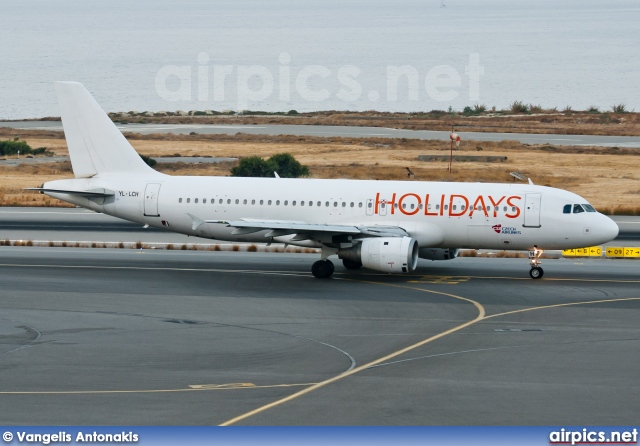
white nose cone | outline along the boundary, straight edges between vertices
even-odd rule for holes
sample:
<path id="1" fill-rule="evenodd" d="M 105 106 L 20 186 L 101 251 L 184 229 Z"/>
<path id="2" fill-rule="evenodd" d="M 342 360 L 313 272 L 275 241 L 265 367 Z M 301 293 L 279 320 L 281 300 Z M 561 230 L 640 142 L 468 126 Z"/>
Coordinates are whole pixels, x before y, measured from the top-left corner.
<path id="1" fill-rule="evenodd" d="M 597 236 L 602 239 L 601 243 L 605 243 L 614 240 L 618 236 L 619 232 L 619 228 L 617 224 L 610 218 L 606 216 L 602 215 L 598 225 Z"/>

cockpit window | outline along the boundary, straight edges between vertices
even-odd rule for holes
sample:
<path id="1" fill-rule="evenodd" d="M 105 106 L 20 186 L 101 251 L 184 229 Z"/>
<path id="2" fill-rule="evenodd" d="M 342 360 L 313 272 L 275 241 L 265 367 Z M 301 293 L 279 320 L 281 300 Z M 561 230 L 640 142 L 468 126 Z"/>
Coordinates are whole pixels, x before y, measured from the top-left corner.
<path id="1" fill-rule="evenodd" d="M 574 204 L 573 207 L 573 213 L 579 213 L 586 212 L 580 204 Z"/>
<path id="2" fill-rule="evenodd" d="M 572 209 L 572 205 L 570 204 L 565 204 L 563 208 L 563 213 L 566 214 L 570 214 Z"/>
<path id="3" fill-rule="evenodd" d="M 582 207 L 588 212 L 598 212 L 589 204 L 582 204 Z"/>

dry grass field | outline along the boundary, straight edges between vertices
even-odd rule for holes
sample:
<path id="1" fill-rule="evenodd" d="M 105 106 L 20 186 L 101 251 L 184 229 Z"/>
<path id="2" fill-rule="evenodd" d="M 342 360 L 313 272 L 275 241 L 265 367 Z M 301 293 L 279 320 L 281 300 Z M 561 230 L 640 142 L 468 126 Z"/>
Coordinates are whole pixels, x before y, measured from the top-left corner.
<path id="1" fill-rule="evenodd" d="M 241 115 L 220 115 L 210 116 L 194 115 L 195 111 L 190 112 L 192 116 L 149 116 L 143 113 L 135 115 L 112 113 L 111 118 L 117 121 L 131 123 L 208 124 L 230 124 L 253 125 L 276 124 L 311 125 L 362 126 L 423 130 L 442 130 L 449 131 L 454 125 L 458 131 L 518 133 L 558 134 L 620 135 L 625 136 L 640 135 L 640 114 L 627 109 L 623 112 L 613 112 L 614 106 L 600 110 L 595 108 L 583 111 L 547 109 L 530 105 L 519 104 L 529 110 L 524 112 L 515 107 L 511 110 L 485 111 L 477 113 L 452 112 L 435 110 L 424 113 L 399 113 L 366 111 L 360 112 L 328 111 L 294 114 L 266 114 L 258 112 L 247 112 Z"/>
<path id="2" fill-rule="evenodd" d="M 563 188 L 583 196 L 601 210 L 640 209 L 640 150 L 609 148 L 533 146 L 514 141 L 488 142 L 464 141 L 458 154 L 507 157 L 507 161 L 497 163 L 475 162 L 454 162 L 452 174 L 448 170 L 448 163 L 437 161 L 425 162 L 417 160 L 418 155 L 434 154 L 445 155 L 449 153 L 449 141 L 431 141 L 372 138 L 341 138 L 245 135 L 129 135 L 130 141 L 139 153 L 153 157 L 180 156 L 244 157 L 256 155 L 264 157 L 288 151 L 309 168 L 313 178 L 336 178 L 425 181 L 513 182 L 510 171 L 517 171 L 529 177 L 537 184 Z M 12 166 L 0 165 L 0 205 L 65 205 L 44 195 L 22 191 L 26 187 L 36 187 L 46 181 L 62 178 L 73 178 L 70 162 Z M 32 147 L 46 147 L 57 155 L 67 155 L 66 143 L 61 133 L 50 132 L 3 130 L 0 134 L 0 140 L 18 136 Z M 235 163 L 207 164 L 170 163 L 155 166 L 162 172 L 173 175 L 227 175 Z M 411 169 L 416 176 L 408 179 L 406 166 Z"/>

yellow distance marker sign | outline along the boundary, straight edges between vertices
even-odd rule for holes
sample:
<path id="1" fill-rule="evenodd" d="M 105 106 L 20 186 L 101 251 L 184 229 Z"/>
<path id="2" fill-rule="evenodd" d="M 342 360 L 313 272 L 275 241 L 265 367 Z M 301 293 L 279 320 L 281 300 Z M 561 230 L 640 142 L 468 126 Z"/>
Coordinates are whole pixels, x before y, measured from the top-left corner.
<path id="1" fill-rule="evenodd" d="M 606 250 L 606 257 L 631 258 L 640 258 L 640 247 L 608 247 Z"/>
<path id="2" fill-rule="evenodd" d="M 636 247 L 634 248 L 624 248 L 624 257 L 627 258 L 640 258 L 640 248 Z"/>
<path id="3" fill-rule="evenodd" d="M 626 248 L 620 247 L 607 247 L 606 250 L 606 256 L 609 257 L 624 257 L 624 249 Z"/>
<path id="4" fill-rule="evenodd" d="M 603 251 L 601 246 L 594 247 L 590 247 L 571 249 L 563 250 L 561 254 L 565 257 L 598 257 L 602 256 Z"/>

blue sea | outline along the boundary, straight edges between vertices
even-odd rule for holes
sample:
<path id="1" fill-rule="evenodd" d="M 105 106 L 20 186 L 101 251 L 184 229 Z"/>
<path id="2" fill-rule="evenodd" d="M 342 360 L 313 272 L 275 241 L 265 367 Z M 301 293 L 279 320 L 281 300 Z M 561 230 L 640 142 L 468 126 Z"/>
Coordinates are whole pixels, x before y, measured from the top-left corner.
<path id="1" fill-rule="evenodd" d="M 419 111 L 460 109 L 477 104 L 504 109 L 515 100 L 545 107 L 584 109 L 593 105 L 605 110 L 620 102 L 640 112 L 640 2 L 636 0 L 393 0 L 267 0 L 136 0 L 0 0 L 0 119 L 19 119 L 59 115 L 52 83 L 57 80 L 80 80 L 107 111 L 218 110 L 258 110 L 275 111 L 352 110 Z"/>

